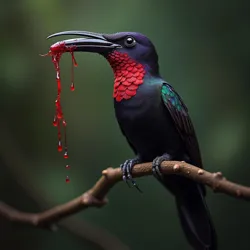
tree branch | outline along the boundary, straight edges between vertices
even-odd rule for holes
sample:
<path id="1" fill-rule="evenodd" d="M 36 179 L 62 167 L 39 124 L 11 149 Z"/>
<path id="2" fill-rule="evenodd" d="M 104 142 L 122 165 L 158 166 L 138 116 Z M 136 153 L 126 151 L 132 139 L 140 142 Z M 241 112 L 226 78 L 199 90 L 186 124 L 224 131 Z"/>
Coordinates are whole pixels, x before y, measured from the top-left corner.
<path id="1" fill-rule="evenodd" d="M 122 180 L 122 174 L 120 168 L 112 169 L 114 168 L 108 168 L 102 172 L 102 176 L 91 189 L 84 193 L 80 196 L 64 204 L 56 206 L 41 213 L 27 213 L 19 211 L 0 201 L 0 215 L 14 222 L 29 224 L 38 227 L 48 228 L 53 230 L 53 224 L 58 221 L 89 207 L 101 207 L 107 203 L 105 197 L 111 188 L 118 182 Z M 197 182 L 202 183 L 210 187 L 216 192 L 220 192 L 238 198 L 249 200 L 250 198 L 250 188 L 229 181 L 222 176 L 221 172 L 213 173 L 204 170 L 184 162 L 172 161 L 166 161 L 161 164 L 162 169 L 162 173 L 168 175 L 175 174 L 183 176 Z M 139 177 L 152 175 L 152 163 L 136 164 L 132 173 L 134 177 Z"/>
<path id="2" fill-rule="evenodd" d="M 6 132 L 2 134 L 2 139 L 5 143 L 0 145 L 1 156 L 3 161 L 11 174 L 19 185 L 26 190 L 27 194 L 43 209 L 49 206 L 50 202 L 46 196 L 42 195 L 42 191 L 37 186 L 32 184 L 27 176 L 23 174 L 22 170 L 25 165 L 33 165 L 35 164 L 24 156 L 26 155 L 22 153 L 22 149 L 18 147 L 18 144 L 12 134 L 5 122 L 2 119 L 0 122 L 0 130 Z M 60 228 L 64 228 L 71 233 L 88 241 L 95 245 L 104 250 L 129 250 L 130 248 L 117 237 L 110 232 L 104 228 L 100 227 L 82 219 L 71 216 L 61 221 L 57 224 Z M 2 213 L 2 215 L 6 218 L 15 222 L 30 224 L 30 219 L 27 221 L 17 220 L 14 218 L 18 215 L 13 212 L 13 208 L 6 205 L 0 201 L 0 217 Z M 55 230 L 57 229 L 56 225 L 51 222 L 51 225 L 47 224 L 47 228 L 51 230 Z M 24 214 L 14 209 L 14 212 L 17 212 L 23 216 Z M 5 205 L 1 211 L 1 204 Z M 35 218 L 36 213 L 31 215 Z M 9 207 L 12 210 L 8 211 Z"/>

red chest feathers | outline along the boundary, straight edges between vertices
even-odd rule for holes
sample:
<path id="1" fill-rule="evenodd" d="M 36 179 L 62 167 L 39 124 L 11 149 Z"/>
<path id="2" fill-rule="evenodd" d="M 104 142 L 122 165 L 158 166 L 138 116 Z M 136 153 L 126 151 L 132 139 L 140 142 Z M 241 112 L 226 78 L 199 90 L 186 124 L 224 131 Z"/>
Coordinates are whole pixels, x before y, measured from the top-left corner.
<path id="1" fill-rule="evenodd" d="M 110 64 L 113 69 L 115 77 L 114 81 L 114 85 L 113 96 L 115 100 L 119 102 L 124 99 L 127 100 L 131 98 L 136 95 L 136 92 L 139 86 L 143 83 L 143 79 L 145 74 L 145 70 L 142 64 L 137 63 L 137 62 L 130 58 L 127 54 L 114 51 L 114 52 L 108 55 L 107 58 Z"/>

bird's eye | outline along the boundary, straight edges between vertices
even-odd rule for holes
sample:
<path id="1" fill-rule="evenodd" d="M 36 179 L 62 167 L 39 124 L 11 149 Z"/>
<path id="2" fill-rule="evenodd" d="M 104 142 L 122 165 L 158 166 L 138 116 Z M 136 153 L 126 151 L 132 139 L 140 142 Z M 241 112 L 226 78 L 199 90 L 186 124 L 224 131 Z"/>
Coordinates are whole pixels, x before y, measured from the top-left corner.
<path id="1" fill-rule="evenodd" d="M 135 46 L 136 42 L 136 41 L 133 37 L 129 36 L 130 37 L 126 37 L 125 42 L 125 46 L 127 47 L 131 47 Z"/>

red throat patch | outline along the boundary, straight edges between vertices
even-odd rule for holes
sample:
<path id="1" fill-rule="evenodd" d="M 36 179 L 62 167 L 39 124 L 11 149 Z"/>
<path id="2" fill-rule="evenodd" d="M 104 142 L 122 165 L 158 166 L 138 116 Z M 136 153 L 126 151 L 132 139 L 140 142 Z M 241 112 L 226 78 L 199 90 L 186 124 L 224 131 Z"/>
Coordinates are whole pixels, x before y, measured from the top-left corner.
<path id="1" fill-rule="evenodd" d="M 146 73 L 144 68 L 142 64 L 138 63 L 129 57 L 128 54 L 115 51 L 107 55 L 107 59 L 113 69 L 115 77 L 114 84 L 113 96 L 118 103 L 124 99 L 127 100 L 131 98 L 136 95 L 137 90 L 139 86 L 143 83 L 143 79 Z"/>

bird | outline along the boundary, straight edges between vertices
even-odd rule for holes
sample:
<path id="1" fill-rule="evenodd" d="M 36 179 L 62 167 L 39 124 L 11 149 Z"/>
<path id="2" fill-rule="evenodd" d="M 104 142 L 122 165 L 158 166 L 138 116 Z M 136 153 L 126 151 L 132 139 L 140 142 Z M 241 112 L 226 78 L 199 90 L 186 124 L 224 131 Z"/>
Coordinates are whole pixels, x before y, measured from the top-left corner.
<path id="1" fill-rule="evenodd" d="M 136 164 L 151 161 L 153 176 L 174 196 L 180 222 L 185 236 L 188 242 L 194 250 L 217 250 L 217 237 L 214 225 L 205 199 L 206 193 L 205 186 L 179 175 L 164 175 L 161 171 L 161 162 L 171 160 L 184 161 L 203 169 L 201 154 L 198 141 L 193 124 L 190 117 L 188 109 L 183 100 L 171 84 L 162 78 L 159 68 L 158 55 L 155 47 L 149 38 L 139 32 L 121 32 L 110 34 L 99 33 L 84 31 L 63 31 L 51 35 L 47 38 L 65 35 L 81 36 L 78 38 L 63 40 L 66 46 L 74 46 L 74 51 L 98 53 L 106 58 L 114 72 L 113 98 L 116 118 L 122 133 L 135 154 L 134 158 L 128 159 L 121 164 L 124 181 L 132 183 L 136 188 L 140 190 L 132 175 L 132 169 Z"/>

